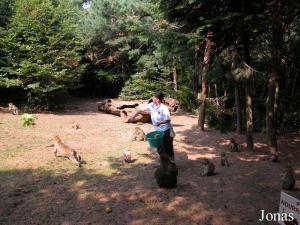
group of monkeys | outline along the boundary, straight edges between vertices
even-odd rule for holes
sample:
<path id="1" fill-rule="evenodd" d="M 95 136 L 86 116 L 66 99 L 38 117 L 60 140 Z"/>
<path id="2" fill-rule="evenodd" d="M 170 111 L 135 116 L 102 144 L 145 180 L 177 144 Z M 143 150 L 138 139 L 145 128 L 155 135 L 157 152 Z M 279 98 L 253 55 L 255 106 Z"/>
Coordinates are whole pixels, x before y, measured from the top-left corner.
<path id="1" fill-rule="evenodd" d="M 155 170 L 155 178 L 157 183 L 159 187 L 168 188 L 172 188 L 176 187 L 178 173 L 178 169 L 175 163 L 171 160 L 169 156 L 165 154 L 160 154 L 160 163 L 159 167 Z M 204 159 L 201 166 L 201 171 L 200 176 L 211 176 L 215 174 L 215 167 L 213 163 L 208 159 Z M 144 132 L 141 128 L 137 127 L 134 130 L 132 140 L 139 141 L 146 141 L 146 136 Z M 239 152 L 239 148 L 238 145 L 232 137 L 230 140 L 230 152 Z M 228 158 L 225 152 L 221 152 L 221 166 L 229 166 Z M 123 156 L 124 162 L 131 162 L 131 154 L 129 150 L 125 150 Z"/>
<path id="2" fill-rule="evenodd" d="M 177 184 L 178 169 L 175 163 L 171 160 L 169 156 L 163 153 L 160 157 L 160 166 L 156 169 L 155 174 L 155 178 L 157 183 L 159 187 L 168 188 L 175 188 Z M 294 189 L 295 185 L 295 180 L 294 171 L 291 166 L 287 166 L 285 172 L 282 183 L 282 189 L 289 190 Z M 201 170 L 200 176 L 211 176 L 215 174 L 215 165 L 211 161 L 207 159 L 203 159 L 200 172 Z M 141 141 L 146 141 L 146 136 L 144 132 L 140 127 L 136 127 L 133 134 L 132 140 Z M 240 152 L 239 144 L 235 140 L 234 138 L 230 138 L 229 141 L 230 142 L 229 146 L 230 152 Z M 220 162 L 221 166 L 229 166 L 228 156 L 225 151 L 221 152 Z M 131 162 L 131 153 L 129 154 L 128 150 L 124 152 L 124 156 L 125 162 Z"/>
<path id="3" fill-rule="evenodd" d="M 157 183 L 159 187 L 164 188 L 175 188 L 177 184 L 178 169 L 176 165 L 172 159 L 166 154 L 161 154 L 159 159 L 160 165 L 155 171 L 154 175 Z M 53 139 L 54 143 L 54 156 L 63 156 L 69 159 L 75 164 L 80 167 L 85 163 L 81 158 L 78 152 L 63 143 L 59 136 L 55 136 Z M 282 189 L 291 190 L 295 188 L 295 184 L 296 182 L 293 168 L 291 166 L 287 166 L 285 172 L 282 183 Z M 203 159 L 201 166 L 200 173 L 201 176 L 211 176 L 215 174 L 215 165 L 208 159 Z M 132 141 L 147 141 L 146 136 L 143 130 L 139 127 L 135 127 L 132 138 Z M 134 162 L 131 151 L 129 149 L 125 149 L 122 157 L 123 163 L 130 163 Z M 228 156 L 225 151 L 221 152 L 220 162 L 221 166 L 229 166 Z M 238 143 L 236 143 L 235 139 L 231 138 L 230 141 L 230 152 L 238 152 L 240 151 Z M 72 128 L 78 130 L 79 128 L 79 124 L 73 121 Z"/>

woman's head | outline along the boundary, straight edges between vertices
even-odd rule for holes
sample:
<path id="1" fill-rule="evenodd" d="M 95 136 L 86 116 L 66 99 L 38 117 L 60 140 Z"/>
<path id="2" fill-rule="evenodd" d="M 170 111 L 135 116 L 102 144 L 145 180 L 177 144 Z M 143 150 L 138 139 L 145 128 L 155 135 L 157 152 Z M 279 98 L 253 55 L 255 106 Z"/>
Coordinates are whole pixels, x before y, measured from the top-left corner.
<path id="1" fill-rule="evenodd" d="M 154 104 L 160 104 L 163 100 L 164 96 L 162 92 L 160 91 L 156 91 L 152 98 Z"/>

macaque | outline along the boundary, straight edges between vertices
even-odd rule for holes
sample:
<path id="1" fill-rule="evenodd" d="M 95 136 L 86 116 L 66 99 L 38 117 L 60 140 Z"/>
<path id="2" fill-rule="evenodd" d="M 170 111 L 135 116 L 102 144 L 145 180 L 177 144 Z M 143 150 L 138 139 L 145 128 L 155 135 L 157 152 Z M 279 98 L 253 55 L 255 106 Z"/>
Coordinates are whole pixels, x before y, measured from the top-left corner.
<path id="1" fill-rule="evenodd" d="M 78 123 L 74 121 L 72 124 L 72 128 L 76 130 L 79 129 L 80 129 L 80 127 Z"/>
<path id="2" fill-rule="evenodd" d="M 276 154 L 272 154 L 270 158 L 270 161 L 273 162 L 279 162 L 278 156 Z"/>
<path id="3" fill-rule="evenodd" d="M 222 151 L 221 154 L 221 166 L 227 166 L 228 167 L 229 166 L 228 157 L 226 154 L 226 152 Z"/>
<path id="4" fill-rule="evenodd" d="M 207 159 L 204 159 L 203 162 L 202 170 L 201 172 L 201 176 L 211 176 L 215 174 L 215 168 L 214 164 Z"/>
<path id="5" fill-rule="evenodd" d="M 3 107 L 0 107 L 0 112 L 8 113 L 12 113 L 14 115 L 19 115 L 19 110 L 13 103 L 9 103 L 7 108 Z"/>
<path id="6" fill-rule="evenodd" d="M 18 107 L 16 107 L 13 103 L 9 103 L 8 106 L 8 108 L 9 112 L 10 112 L 14 115 L 19 115 L 19 111 Z"/>
<path id="7" fill-rule="evenodd" d="M 135 127 L 132 139 L 134 141 L 144 141 L 148 140 L 146 138 L 146 136 L 144 132 L 141 128 L 137 127 Z"/>
<path id="8" fill-rule="evenodd" d="M 131 151 L 129 149 L 125 149 L 124 153 L 123 154 L 123 163 L 132 163 L 133 161 Z"/>
<path id="9" fill-rule="evenodd" d="M 59 136 L 58 135 L 53 137 L 54 145 L 54 153 L 55 157 L 62 156 L 66 157 L 67 158 L 72 161 L 72 162 L 80 167 L 81 167 L 81 163 L 82 164 L 80 155 L 73 149 L 68 146 L 62 142 Z M 59 155 L 57 154 L 58 152 L 59 154 Z"/>
<path id="10" fill-rule="evenodd" d="M 177 184 L 178 169 L 175 163 L 171 161 L 169 156 L 165 154 L 161 154 L 163 155 L 160 155 L 160 166 L 156 169 L 155 174 L 156 181 L 159 187 L 166 188 L 175 188 Z"/>
<path id="11" fill-rule="evenodd" d="M 230 151 L 233 152 L 239 152 L 239 146 L 236 142 L 234 138 L 230 138 Z"/>
<path id="12" fill-rule="evenodd" d="M 293 168 L 291 166 L 287 166 L 285 170 L 285 174 L 283 178 L 282 187 L 283 188 L 281 189 L 290 190 L 294 189 L 295 185 L 295 181 L 294 172 Z"/>

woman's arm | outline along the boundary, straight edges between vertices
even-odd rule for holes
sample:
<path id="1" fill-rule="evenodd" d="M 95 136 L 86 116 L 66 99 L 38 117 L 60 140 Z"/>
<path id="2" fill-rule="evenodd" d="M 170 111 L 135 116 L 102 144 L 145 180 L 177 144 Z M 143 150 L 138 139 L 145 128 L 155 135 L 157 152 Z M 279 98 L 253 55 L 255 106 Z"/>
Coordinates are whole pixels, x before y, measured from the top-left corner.
<path id="1" fill-rule="evenodd" d="M 162 124 L 168 123 L 172 120 L 169 119 L 168 120 L 164 120 L 157 123 L 158 126 Z"/>

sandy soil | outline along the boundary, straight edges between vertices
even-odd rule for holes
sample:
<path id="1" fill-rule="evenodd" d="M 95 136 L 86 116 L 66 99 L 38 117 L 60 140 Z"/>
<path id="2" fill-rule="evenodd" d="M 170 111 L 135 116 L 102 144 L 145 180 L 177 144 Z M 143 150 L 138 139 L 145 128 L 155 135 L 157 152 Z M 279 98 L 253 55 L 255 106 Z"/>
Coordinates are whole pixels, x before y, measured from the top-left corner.
<path id="1" fill-rule="evenodd" d="M 131 142 L 131 135 L 135 126 L 139 126 L 146 132 L 152 130 L 151 124 L 122 124 L 120 117 L 97 112 L 97 99 L 75 100 L 68 104 L 65 110 L 58 112 L 37 113 L 36 126 L 22 127 L 20 117 L 7 114 L 0 114 L 0 224 L 60 224 L 67 225 L 108 224 L 133 225 L 156 224 L 171 224 L 235 225 L 278 224 L 270 222 L 258 222 L 260 211 L 274 212 L 278 210 L 281 187 L 281 178 L 285 165 L 290 164 L 294 166 L 297 178 L 297 188 L 294 192 L 299 193 L 300 181 L 300 137 L 292 134 L 278 137 L 282 154 L 281 163 L 273 163 L 269 161 L 264 136 L 259 134 L 255 134 L 255 152 L 250 153 L 245 150 L 245 136 L 232 133 L 222 134 L 212 129 L 200 132 L 197 126 L 197 118 L 184 112 L 172 117 L 176 136 L 174 141 L 175 153 L 175 160 L 179 168 L 178 185 L 176 189 L 168 190 L 158 188 L 154 178 L 155 165 L 158 161 L 149 154 L 147 142 Z M 82 168 L 78 168 L 65 158 L 55 158 L 51 146 L 51 137 L 59 134 L 63 141 L 80 152 L 86 163 Z M 220 162 L 220 151 L 229 151 L 229 140 L 233 136 L 241 145 L 241 153 L 229 153 L 230 167 L 221 167 Z M 210 158 L 216 165 L 216 175 L 209 177 L 200 177 L 200 166 L 202 158 Z M 130 164 L 123 164 L 120 158 L 126 148 L 130 148 L 136 161 Z M 80 130 L 72 129 L 72 121 L 79 122 Z M 105 213 L 105 207 L 112 207 L 112 213 Z"/>

